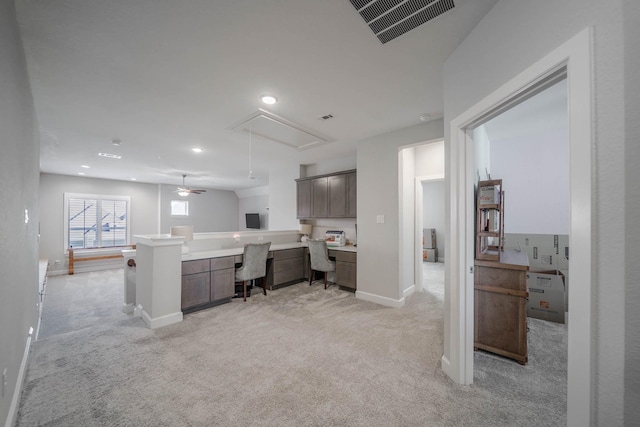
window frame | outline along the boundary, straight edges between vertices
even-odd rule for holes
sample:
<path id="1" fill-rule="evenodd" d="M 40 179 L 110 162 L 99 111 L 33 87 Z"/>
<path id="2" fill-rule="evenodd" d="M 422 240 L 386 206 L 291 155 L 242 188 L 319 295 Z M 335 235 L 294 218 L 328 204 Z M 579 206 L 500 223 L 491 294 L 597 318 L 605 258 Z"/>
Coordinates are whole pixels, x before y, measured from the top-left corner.
<path id="1" fill-rule="evenodd" d="M 185 218 L 189 217 L 189 201 L 187 200 L 173 199 L 170 202 L 170 216 L 173 217 L 178 217 Z M 176 202 L 185 203 L 185 214 L 174 214 L 173 211 L 173 203 Z"/>
<path id="2" fill-rule="evenodd" d="M 75 199 L 96 200 L 98 204 L 97 209 L 101 211 L 103 201 L 126 201 L 126 242 L 124 246 L 130 245 L 131 239 L 131 224 L 130 217 L 131 203 L 130 196 L 96 194 L 80 193 L 69 193 L 65 192 L 63 199 L 63 242 L 65 254 L 69 248 L 69 206 L 70 200 Z M 102 247 L 102 227 L 97 227 L 97 234 L 100 246 L 89 248 L 77 248 L 80 249 L 107 249 L 117 247 L 115 246 Z"/>

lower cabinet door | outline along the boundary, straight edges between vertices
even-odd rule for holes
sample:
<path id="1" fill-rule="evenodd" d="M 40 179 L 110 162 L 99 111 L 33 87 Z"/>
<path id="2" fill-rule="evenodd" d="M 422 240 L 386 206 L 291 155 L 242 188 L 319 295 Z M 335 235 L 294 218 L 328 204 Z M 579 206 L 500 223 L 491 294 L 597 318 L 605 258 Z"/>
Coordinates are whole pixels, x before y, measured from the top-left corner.
<path id="1" fill-rule="evenodd" d="M 336 260 L 336 283 L 340 286 L 346 287 L 352 289 L 356 290 L 356 274 L 357 270 L 356 263 L 352 262 L 347 262 Z"/>
<path id="2" fill-rule="evenodd" d="M 210 301 L 215 301 L 233 297 L 235 292 L 234 282 L 235 278 L 235 268 L 230 268 L 226 269 L 211 271 Z"/>
<path id="3" fill-rule="evenodd" d="M 182 290 L 181 305 L 182 309 L 204 304 L 209 302 L 210 294 L 210 285 L 211 283 L 210 274 L 208 271 L 203 273 L 191 274 L 182 276 Z"/>

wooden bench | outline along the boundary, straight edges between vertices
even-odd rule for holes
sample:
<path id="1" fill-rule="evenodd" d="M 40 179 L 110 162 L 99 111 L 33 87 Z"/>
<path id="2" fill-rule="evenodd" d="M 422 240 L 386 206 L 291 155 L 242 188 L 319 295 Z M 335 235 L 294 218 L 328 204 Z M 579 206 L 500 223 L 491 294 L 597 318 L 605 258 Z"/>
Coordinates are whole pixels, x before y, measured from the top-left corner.
<path id="1" fill-rule="evenodd" d="M 81 254 L 84 249 L 75 250 L 69 247 L 68 252 L 69 257 L 68 262 L 68 274 L 73 276 L 74 272 L 74 265 L 76 262 L 89 261 L 93 261 L 109 259 L 121 258 L 123 254 L 115 254 L 92 256 L 76 258 L 74 253 L 79 253 Z M 109 249 L 125 249 L 127 248 L 136 249 L 136 244 L 132 245 L 112 247 L 109 247 Z M 98 249 L 107 249 L 105 248 L 91 248 L 91 250 Z"/>

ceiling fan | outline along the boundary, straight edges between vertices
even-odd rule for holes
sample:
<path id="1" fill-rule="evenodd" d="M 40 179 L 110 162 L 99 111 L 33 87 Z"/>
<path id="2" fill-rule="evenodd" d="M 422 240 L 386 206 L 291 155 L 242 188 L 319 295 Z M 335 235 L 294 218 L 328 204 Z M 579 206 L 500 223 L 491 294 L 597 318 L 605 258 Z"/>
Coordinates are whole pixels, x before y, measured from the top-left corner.
<path id="1" fill-rule="evenodd" d="M 182 174 L 183 182 L 182 187 L 178 186 L 177 191 L 178 195 L 185 197 L 189 195 L 190 194 L 200 194 L 204 192 L 206 192 L 206 190 L 202 189 L 191 189 L 187 187 L 186 188 L 185 182 L 186 174 Z"/>

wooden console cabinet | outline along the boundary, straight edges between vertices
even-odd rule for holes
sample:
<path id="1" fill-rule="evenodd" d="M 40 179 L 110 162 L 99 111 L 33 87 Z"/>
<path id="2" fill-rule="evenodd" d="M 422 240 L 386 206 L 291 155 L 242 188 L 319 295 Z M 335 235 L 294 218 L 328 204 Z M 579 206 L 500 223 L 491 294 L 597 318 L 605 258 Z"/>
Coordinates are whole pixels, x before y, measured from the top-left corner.
<path id="1" fill-rule="evenodd" d="M 474 274 L 474 311 L 475 315 L 474 342 L 474 350 L 481 349 L 514 359 L 524 365 L 528 362 L 527 337 L 527 320 L 526 307 L 528 295 L 526 276 L 529 266 L 527 253 L 508 250 L 501 252 L 499 261 L 476 260 Z"/>

